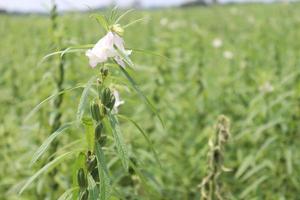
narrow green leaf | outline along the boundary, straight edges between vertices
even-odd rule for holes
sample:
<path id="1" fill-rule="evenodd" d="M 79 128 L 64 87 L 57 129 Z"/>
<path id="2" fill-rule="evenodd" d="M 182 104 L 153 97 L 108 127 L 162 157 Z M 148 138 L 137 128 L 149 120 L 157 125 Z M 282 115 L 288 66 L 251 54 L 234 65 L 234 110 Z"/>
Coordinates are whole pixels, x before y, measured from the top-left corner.
<path id="1" fill-rule="evenodd" d="M 70 91 L 84 87 L 82 86 L 77 86 L 75 87 L 69 88 L 62 91 L 56 93 L 48 97 L 35 106 L 24 119 L 24 122 L 27 122 L 43 105 L 43 104 L 56 97 L 69 91 Z"/>
<path id="2" fill-rule="evenodd" d="M 158 157 L 158 155 L 153 146 L 153 144 L 148 136 L 143 129 L 139 126 L 137 122 L 136 122 L 132 119 L 122 115 L 118 115 L 119 117 L 129 121 L 135 126 L 144 137 L 148 144 L 154 156 L 156 161 L 159 165 L 161 167 L 162 167 L 161 163 Z"/>
<path id="3" fill-rule="evenodd" d="M 75 122 L 69 122 L 71 123 L 67 123 L 62 126 L 50 135 L 43 143 L 34 154 L 31 161 L 30 165 L 33 165 L 43 154 L 48 148 L 52 141 L 61 134 L 67 129 L 71 127 L 74 123 Z"/>
<path id="4" fill-rule="evenodd" d="M 135 24 L 144 20 L 145 20 L 145 18 L 141 18 L 136 20 L 135 20 L 123 26 L 124 29 L 129 27 L 130 26 L 134 25 Z"/>
<path id="5" fill-rule="evenodd" d="M 67 53 L 74 53 L 79 52 L 86 51 L 86 49 L 91 48 L 95 45 L 93 44 L 88 44 L 84 45 L 80 45 L 66 48 L 67 49 L 63 50 L 52 52 L 44 56 L 38 64 L 38 66 L 40 65 L 49 58 L 53 56 L 58 55 L 62 56 Z"/>
<path id="6" fill-rule="evenodd" d="M 156 199 L 158 198 L 157 197 L 158 196 L 159 196 L 161 195 L 156 195 L 154 194 L 157 193 L 152 187 L 149 183 L 149 182 L 143 173 L 138 167 L 135 163 L 130 160 L 130 167 L 132 167 L 135 172 L 140 179 L 144 189 L 145 189 L 146 192 L 148 197 L 155 196 L 156 198 L 150 198 L 151 199 Z"/>
<path id="7" fill-rule="evenodd" d="M 89 150 L 93 152 L 94 148 L 94 142 L 95 136 L 94 131 L 93 122 L 91 118 L 82 118 L 82 122 L 83 122 L 85 128 L 85 132 L 87 145 Z"/>
<path id="8" fill-rule="evenodd" d="M 253 167 L 252 169 L 248 170 L 245 174 L 241 179 L 241 181 L 245 181 L 258 172 L 266 167 L 268 167 L 270 164 L 272 167 L 272 163 L 270 162 L 269 162 L 266 161 L 262 163 Z"/>
<path id="9" fill-rule="evenodd" d="M 134 11 L 134 9 L 130 9 L 128 10 L 118 17 L 114 23 L 117 24 L 118 24 L 119 21 L 128 14 L 133 11 Z"/>
<path id="10" fill-rule="evenodd" d="M 256 181 L 249 186 L 241 193 L 240 198 L 243 199 L 249 194 L 253 191 L 257 189 L 257 188 L 263 181 L 267 179 L 267 176 L 263 176 L 257 179 L 256 180 Z"/>
<path id="11" fill-rule="evenodd" d="M 105 156 L 102 150 L 100 145 L 97 142 L 96 144 L 95 151 L 97 160 L 97 164 L 99 176 L 100 182 L 100 200 L 106 200 L 110 198 L 111 189 L 111 185 L 108 171 L 107 166 L 105 159 Z"/>
<path id="12" fill-rule="evenodd" d="M 78 187 L 77 177 L 77 173 L 80 168 L 86 169 L 85 168 L 86 157 L 85 154 L 82 152 L 80 152 L 77 157 L 72 168 L 72 184 L 73 188 Z M 73 196 L 73 200 L 77 200 L 78 198 L 79 191 L 74 190 L 73 193 L 72 198 Z"/>
<path id="13" fill-rule="evenodd" d="M 77 187 L 73 188 L 71 188 L 65 191 L 58 199 L 59 200 L 68 200 L 72 198 L 72 195 L 74 191 L 79 190 L 79 188 Z"/>
<path id="14" fill-rule="evenodd" d="M 90 17 L 95 18 L 98 23 L 99 23 L 107 32 L 109 28 L 108 27 L 108 23 L 106 17 L 103 15 L 96 14 L 92 14 L 91 16 L 90 14 Z"/>
<path id="15" fill-rule="evenodd" d="M 89 80 L 84 89 L 81 96 L 77 111 L 77 119 L 79 122 L 82 118 L 84 113 L 84 109 L 87 103 L 89 91 L 92 86 L 94 81 L 96 77 L 94 76 L 90 79 Z"/>
<path id="16" fill-rule="evenodd" d="M 89 173 L 87 177 L 88 179 L 88 184 L 89 198 L 87 199 L 92 200 L 98 200 L 99 192 L 97 186 L 97 185 L 94 180 L 93 178 Z"/>
<path id="17" fill-rule="evenodd" d="M 286 167 L 287 171 L 286 169 L 288 175 L 291 175 L 293 171 L 293 157 L 292 150 L 289 148 L 285 150 L 285 155 Z"/>
<path id="18" fill-rule="evenodd" d="M 65 160 L 68 156 L 72 155 L 75 152 L 68 152 L 66 153 L 61 155 L 56 158 L 55 159 L 48 163 L 38 171 L 26 181 L 26 182 L 19 192 L 19 194 L 22 194 L 32 182 L 42 174 L 47 171 L 51 170 L 51 169 L 59 164 L 60 164 L 60 162 Z"/>
<path id="19" fill-rule="evenodd" d="M 118 11 L 118 6 L 116 6 L 118 5 L 114 6 L 111 10 L 109 18 L 109 24 L 111 24 L 111 25 L 115 23 L 116 18 Z"/>
<path id="20" fill-rule="evenodd" d="M 120 66 L 119 67 L 119 68 L 125 76 L 129 82 L 130 82 L 132 86 L 136 91 L 142 100 L 144 100 L 144 101 L 155 115 L 159 118 L 160 121 L 163 126 L 164 128 L 165 126 L 165 125 L 161 117 L 154 106 L 153 105 L 150 101 L 143 93 L 139 88 L 139 87 L 132 77 L 129 74 L 125 69 Z"/>
<path id="21" fill-rule="evenodd" d="M 116 145 L 117 151 L 118 154 L 122 162 L 122 164 L 125 170 L 127 171 L 128 169 L 128 162 L 129 158 L 125 143 L 124 142 L 122 135 L 117 118 L 113 115 L 110 113 L 108 114 L 110 125 L 114 139 Z"/>
<path id="22" fill-rule="evenodd" d="M 251 163 L 252 165 L 254 161 L 254 157 L 252 155 L 248 155 L 250 156 L 246 157 L 238 169 L 235 175 L 235 178 L 239 178 L 251 165 Z"/>
<path id="23" fill-rule="evenodd" d="M 130 49 L 134 52 L 139 53 L 147 54 L 158 57 L 168 60 L 172 60 L 170 58 L 164 55 L 159 54 L 153 51 L 145 50 L 141 49 L 129 48 L 131 47 L 127 48 Z"/>

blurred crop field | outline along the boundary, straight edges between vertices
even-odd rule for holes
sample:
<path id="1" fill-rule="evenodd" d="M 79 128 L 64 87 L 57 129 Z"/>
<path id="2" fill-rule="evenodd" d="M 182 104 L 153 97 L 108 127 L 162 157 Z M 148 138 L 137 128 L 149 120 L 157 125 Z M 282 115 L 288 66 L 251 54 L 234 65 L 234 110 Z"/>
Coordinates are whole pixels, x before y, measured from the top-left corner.
<path id="1" fill-rule="evenodd" d="M 130 93 L 125 88 L 119 92 L 125 104 L 120 107 L 120 113 L 131 117 L 145 130 L 152 142 L 162 166 L 157 163 L 144 138 L 128 121 L 121 120 L 125 143 L 128 147 L 130 157 L 139 163 L 139 170 L 134 172 L 143 174 L 144 180 L 131 171 L 127 172 L 120 168 L 120 163 L 111 150 L 113 146 L 107 149 L 107 160 L 113 185 L 114 199 L 191 200 L 201 198 L 200 185 L 207 172 L 208 141 L 214 133 L 218 116 L 223 114 L 229 118 L 231 137 L 225 149 L 223 162 L 225 167 L 231 169 L 219 177 L 224 199 L 267 200 L 300 200 L 300 195 L 300 4 L 255 4 L 135 11 L 124 18 L 124 23 L 140 18 L 144 19 L 125 30 L 124 39 L 128 48 L 133 50 L 132 59 L 135 63 L 135 78 L 146 95 L 154 104 L 165 123 L 165 129 L 135 93 Z M 52 157 L 82 146 L 83 127 L 73 127 L 57 138 L 59 144 L 56 152 L 43 155 L 41 160 L 30 167 L 30 162 L 35 151 L 52 132 L 49 124 L 55 111 L 51 110 L 52 100 L 45 102 L 33 116 L 27 116 L 38 104 L 55 92 L 55 82 L 59 56 L 53 56 L 41 62 L 44 56 L 58 49 L 53 48 L 50 16 L 28 15 L 19 16 L 0 14 L 0 199 L 7 200 L 57 199 L 62 193 L 71 187 L 72 181 L 71 171 L 74 159 L 66 159 L 57 166 L 55 176 L 51 178 L 51 172 L 42 173 L 21 195 L 17 194 L 24 182 L 46 163 Z M 105 34 L 97 22 L 89 17 L 90 13 L 69 13 L 58 16 L 59 31 L 55 34 L 61 34 L 63 48 L 84 44 L 92 44 Z M 86 84 L 90 77 L 99 70 L 90 68 L 84 51 L 65 55 L 65 76 L 63 85 L 65 89 Z M 62 108 L 62 124 L 75 120 L 82 87 L 64 93 Z M 49 177 L 59 183 L 55 191 L 49 183 Z"/>

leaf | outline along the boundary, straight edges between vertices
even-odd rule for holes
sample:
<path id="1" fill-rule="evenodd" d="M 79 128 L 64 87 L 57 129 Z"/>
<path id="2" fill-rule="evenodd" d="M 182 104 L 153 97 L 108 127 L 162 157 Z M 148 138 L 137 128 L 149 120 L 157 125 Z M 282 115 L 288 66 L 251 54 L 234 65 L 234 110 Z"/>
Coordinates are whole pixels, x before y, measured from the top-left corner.
<path id="1" fill-rule="evenodd" d="M 66 48 L 65 50 L 56 51 L 48 54 L 44 56 L 38 64 L 38 66 L 40 65 L 49 58 L 53 56 L 58 55 L 62 56 L 67 53 L 74 53 L 84 51 L 89 48 L 91 48 L 95 45 L 93 44 L 87 44 L 85 45 L 80 45 Z"/>
<path id="2" fill-rule="evenodd" d="M 84 89 L 81 96 L 77 111 L 77 120 L 79 121 L 81 120 L 84 113 L 84 110 L 85 106 L 87 103 L 88 96 L 90 88 L 91 88 L 94 81 L 96 77 L 94 76 L 90 79 L 89 80 Z"/>
<path id="3" fill-rule="evenodd" d="M 98 142 L 97 141 L 95 151 L 97 160 L 97 164 L 99 176 L 100 184 L 100 200 L 104 200 L 109 199 L 111 191 L 111 185 L 108 171 L 107 166 L 105 159 L 105 156 Z"/>
<path id="4" fill-rule="evenodd" d="M 257 159 L 262 156 L 264 152 L 269 146 L 270 145 L 277 139 L 277 136 L 273 136 L 273 137 L 268 138 L 261 147 L 257 150 L 256 155 L 256 159 Z"/>
<path id="5" fill-rule="evenodd" d="M 95 137 L 94 132 L 93 122 L 91 118 L 83 118 L 82 121 L 84 125 L 85 129 L 85 132 L 87 144 L 89 150 L 93 152 L 94 148 L 94 141 Z"/>
<path id="6" fill-rule="evenodd" d="M 103 15 L 95 14 L 90 15 L 91 18 L 95 18 L 98 23 L 107 31 L 109 30 L 108 23 L 106 17 Z"/>
<path id="7" fill-rule="evenodd" d="M 43 143 L 34 154 L 31 161 L 30 165 L 33 165 L 43 154 L 48 148 L 52 141 L 61 134 L 67 129 L 71 127 L 74 123 L 75 122 L 70 122 L 68 123 L 67 123 L 62 126 L 50 135 Z"/>
<path id="8" fill-rule="evenodd" d="M 250 193 L 256 189 L 263 181 L 267 179 L 267 176 L 263 176 L 259 178 L 253 183 L 249 186 L 241 193 L 240 198 L 243 199 Z"/>
<path id="9" fill-rule="evenodd" d="M 162 119 L 158 113 L 156 109 L 148 99 L 139 88 L 139 87 L 132 77 L 129 74 L 125 69 L 120 66 L 119 67 L 119 68 L 131 84 L 132 86 L 136 91 L 140 97 L 146 104 L 151 110 L 159 119 L 161 123 L 163 126 L 164 128 L 165 126 L 165 125 Z"/>
<path id="10" fill-rule="evenodd" d="M 254 159 L 252 155 L 248 155 L 250 156 L 246 157 L 240 166 L 235 175 L 235 178 L 239 178 L 249 167 L 249 165 L 250 167 L 252 163 L 253 165 Z"/>
<path id="11" fill-rule="evenodd" d="M 73 188 L 71 188 L 65 191 L 58 199 L 59 200 L 67 200 L 71 199 L 72 195 L 74 191 L 79 190 L 79 188 L 77 187 Z"/>
<path id="12" fill-rule="evenodd" d="M 111 10 L 109 18 L 109 24 L 114 24 L 115 23 L 116 15 L 117 17 L 118 6 L 116 6 L 118 5 L 114 6 Z"/>
<path id="13" fill-rule="evenodd" d="M 66 92 L 81 88 L 84 86 L 77 86 L 75 87 L 69 88 L 62 91 L 56 93 L 48 97 L 42 101 L 31 110 L 28 115 L 24 118 L 24 122 L 28 121 L 42 106 L 43 104 L 56 97 L 59 95 L 66 93 Z"/>
<path id="14" fill-rule="evenodd" d="M 130 9 L 128 10 L 118 17 L 114 23 L 117 24 L 118 24 L 119 21 L 128 14 L 133 11 L 134 11 L 134 9 Z"/>
<path id="15" fill-rule="evenodd" d="M 125 170 L 127 171 L 128 169 L 128 163 L 129 157 L 128 159 L 128 154 L 125 143 L 124 142 L 122 135 L 117 118 L 113 115 L 110 113 L 108 113 L 108 114 L 110 125 L 114 139 L 116 145 L 117 151 L 118 154 L 122 162 L 122 164 Z"/>
<path id="16" fill-rule="evenodd" d="M 94 180 L 92 176 L 89 173 L 87 177 L 88 179 L 88 184 L 89 198 L 87 199 L 92 200 L 98 200 L 99 192 L 97 186 L 97 185 Z"/>
<path id="17" fill-rule="evenodd" d="M 168 60 L 172 60 L 170 58 L 164 55 L 159 54 L 153 51 L 140 49 L 130 48 L 131 47 L 127 48 L 130 49 L 134 52 L 139 53 L 147 54 L 158 57 Z"/>
<path id="18" fill-rule="evenodd" d="M 22 194 L 32 182 L 42 174 L 47 171 L 56 166 L 62 161 L 63 161 L 69 156 L 73 154 L 75 152 L 68 152 L 66 153 L 61 155 L 56 158 L 50 162 L 48 163 L 38 171 L 26 181 L 26 182 L 19 192 L 19 194 Z"/>
<path id="19" fill-rule="evenodd" d="M 148 144 L 151 150 L 152 151 L 156 161 L 159 165 L 161 167 L 162 167 L 161 163 L 158 157 L 158 155 L 153 146 L 153 144 L 150 139 L 142 128 L 132 119 L 122 115 L 118 115 L 119 117 L 129 121 L 135 126 L 144 137 Z"/>
<path id="20" fill-rule="evenodd" d="M 293 164 L 292 160 L 293 162 L 293 156 L 292 151 L 289 147 L 287 150 L 286 148 L 285 155 L 286 167 L 287 171 L 286 169 L 288 175 L 291 175 L 293 171 Z"/>
<path id="21" fill-rule="evenodd" d="M 135 20 L 123 26 L 124 29 L 129 27 L 130 26 L 139 22 L 145 20 L 145 18 L 141 18 L 136 20 Z"/>
<path id="22" fill-rule="evenodd" d="M 257 165 L 250 170 L 245 173 L 245 174 L 241 179 L 241 181 L 245 181 L 250 178 L 250 177 L 266 167 L 270 166 L 271 165 L 272 167 L 273 163 L 266 161 L 262 163 L 258 165 Z"/>
<path id="23" fill-rule="evenodd" d="M 147 196 L 149 197 L 153 196 L 158 196 L 156 195 L 154 195 L 154 193 L 158 193 L 152 188 L 153 187 L 149 185 L 150 182 L 148 181 L 143 173 L 136 165 L 131 159 L 130 162 L 130 168 L 131 166 L 140 179 L 143 186 L 143 187 L 147 193 Z M 155 198 L 148 198 L 150 199 L 158 199 L 157 197 Z M 159 194 L 158 197 L 159 196 L 160 196 Z"/>
<path id="24" fill-rule="evenodd" d="M 78 187 L 77 177 L 77 173 L 80 168 L 81 168 L 85 169 L 86 156 L 83 152 L 80 152 L 77 157 L 72 168 L 72 186 L 74 187 Z M 78 196 L 79 192 L 75 190 L 73 192 L 73 200 L 77 200 L 78 198 Z"/>

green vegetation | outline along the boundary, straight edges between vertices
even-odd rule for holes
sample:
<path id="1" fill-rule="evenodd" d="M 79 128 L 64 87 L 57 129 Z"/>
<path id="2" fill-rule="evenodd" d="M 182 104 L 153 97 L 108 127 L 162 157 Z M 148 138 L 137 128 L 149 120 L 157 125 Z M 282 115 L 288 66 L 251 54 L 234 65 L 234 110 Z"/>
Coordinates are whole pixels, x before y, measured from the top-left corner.
<path id="1" fill-rule="evenodd" d="M 114 129 L 107 134 L 107 142 L 103 151 L 96 151 L 97 160 L 105 153 L 111 187 L 102 189 L 111 191 L 111 199 L 191 200 L 201 198 L 201 185 L 213 170 L 214 165 L 221 171 L 222 163 L 228 170 L 218 175 L 218 193 L 225 199 L 244 199 L 251 200 L 278 199 L 282 200 L 299 199 L 300 189 L 300 9 L 298 4 L 248 5 L 239 5 L 131 12 L 122 19 L 122 25 L 143 17 L 143 20 L 125 29 L 124 38 L 127 48 L 133 50 L 131 58 L 135 65 L 135 71 L 129 70 L 142 91 L 151 101 L 165 123 L 165 127 L 134 90 L 124 84 L 119 90 L 121 97 L 125 102 L 119 109 L 119 121 L 130 161 L 120 159 L 114 145 Z M 84 156 L 77 153 L 86 148 L 85 133 L 90 121 L 85 121 L 85 127 L 72 124 L 78 117 L 78 108 L 84 87 L 93 76 L 99 73 L 99 67 L 93 69 L 89 67 L 88 60 L 83 51 L 50 57 L 41 62 L 46 54 L 72 46 L 95 43 L 106 34 L 96 21 L 87 14 L 70 13 L 57 17 L 55 32 L 49 16 L 28 15 L 24 16 L 0 15 L 0 146 L 0 199 L 8 200 L 23 199 L 63 199 L 74 192 L 74 180 L 80 180 L 81 187 L 96 184 L 91 177 L 83 178 L 85 172 L 74 170 L 84 161 Z M 219 115 L 225 115 L 230 121 L 230 138 L 221 149 L 221 162 L 214 161 L 208 142 L 215 136 Z M 53 141 L 48 138 L 52 131 L 56 134 L 55 144 L 33 163 L 37 151 L 41 145 Z M 20 195 L 18 194 L 26 181 L 42 168 L 46 170 Z M 110 72 L 122 83 L 127 81 L 120 70 L 112 66 Z M 59 106 L 54 102 L 57 97 L 42 101 L 63 90 L 63 100 Z M 64 70 L 63 84 L 59 84 L 60 67 L 62 62 Z M 98 164 L 99 173 L 108 173 L 100 160 Z M 57 162 L 56 167 L 46 168 L 50 162 Z M 112 116 L 108 116 L 112 125 L 118 121 Z M 89 111 L 89 101 L 84 109 Z M 61 129 L 53 128 L 55 122 Z M 129 169 L 123 168 L 124 161 Z M 41 102 L 41 107 L 35 107 Z"/>

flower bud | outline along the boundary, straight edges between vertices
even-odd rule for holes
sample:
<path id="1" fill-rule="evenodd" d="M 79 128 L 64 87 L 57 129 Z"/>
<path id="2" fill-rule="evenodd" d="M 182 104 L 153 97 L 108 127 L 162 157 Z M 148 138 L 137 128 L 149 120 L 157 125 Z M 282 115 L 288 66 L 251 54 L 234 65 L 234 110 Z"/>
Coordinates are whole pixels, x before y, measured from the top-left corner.
<path id="1" fill-rule="evenodd" d="M 85 173 L 83 169 L 84 168 L 80 168 L 77 174 L 77 178 L 78 184 L 80 187 L 81 188 L 86 188 L 88 184 L 87 181 L 87 177 L 86 179 Z"/>
<path id="2" fill-rule="evenodd" d="M 104 67 L 103 68 L 102 67 L 100 71 L 102 75 L 102 76 L 106 77 L 107 76 L 109 72 L 108 68 Z"/>
<path id="3" fill-rule="evenodd" d="M 101 135 L 103 130 L 103 126 L 101 122 L 99 123 L 98 123 L 95 129 L 95 138 L 97 141 L 100 140 Z"/>
<path id="4" fill-rule="evenodd" d="M 92 117 L 95 121 L 100 122 L 101 118 L 102 119 L 99 106 L 98 103 L 94 102 L 92 104 L 91 102 L 90 108 Z"/>
<path id="5" fill-rule="evenodd" d="M 111 26 L 111 30 L 121 36 L 124 34 L 124 29 L 119 25 L 121 24 L 115 24 Z"/>

